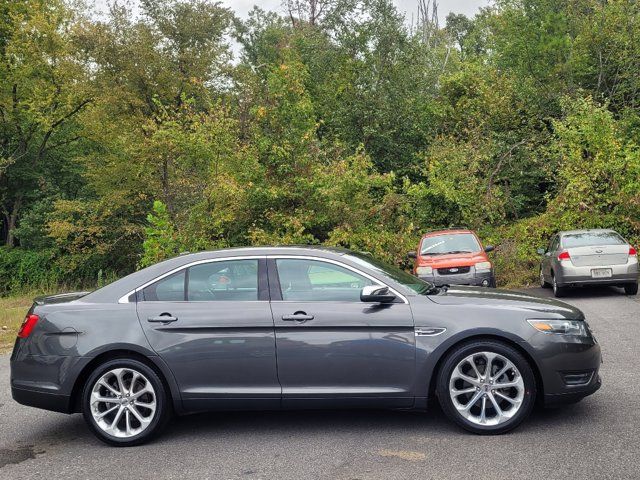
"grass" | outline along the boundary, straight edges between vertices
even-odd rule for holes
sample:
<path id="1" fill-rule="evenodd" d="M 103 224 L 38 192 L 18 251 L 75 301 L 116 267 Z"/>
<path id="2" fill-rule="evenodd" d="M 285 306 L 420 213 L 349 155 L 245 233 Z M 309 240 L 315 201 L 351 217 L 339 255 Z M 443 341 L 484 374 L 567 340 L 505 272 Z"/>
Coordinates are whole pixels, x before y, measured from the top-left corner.
<path id="1" fill-rule="evenodd" d="M 25 316 L 33 301 L 33 295 L 22 295 L 12 297 L 0 298 L 0 353 L 9 353 L 13 347 L 18 330 Z"/>

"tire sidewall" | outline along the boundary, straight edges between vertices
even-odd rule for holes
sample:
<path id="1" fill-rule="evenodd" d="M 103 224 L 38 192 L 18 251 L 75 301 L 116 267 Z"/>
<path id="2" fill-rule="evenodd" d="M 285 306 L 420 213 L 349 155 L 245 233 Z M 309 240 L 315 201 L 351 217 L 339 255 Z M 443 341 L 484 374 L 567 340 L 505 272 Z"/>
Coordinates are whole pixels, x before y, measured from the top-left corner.
<path id="1" fill-rule="evenodd" d="M 437 393 L 441 407 L 448 417 L 463 428 L 474 433 L 483 434 L 501 434 L 513 429 L 528 417 L 534 405 L 536 396 L 536 380 L 532 369 L 528 361 L 518 351 L 502 342 L 489 340 L 480 340 L 461 345 L 449 354 L 440 370 L 437 385 Z M 454 369 L 460 361 L 472 354 L 482 351 L 486 351 L 499 354 L 509 359 L 519 370 L 524 382 L 525 388 L 524 399 L 518 412 L 509 420 L 496 426 L 481 426 L 471 422 L 463 417 L 457 412 L 449 393 L 449 381 Z"/>
<path id="2" fill-rule="evenodd" d="M 134 446 L 147 442 L 159 433 L 166 423 L 169 416 L 168 400 L 165 388 L 157 373 L 145 363 L 132 359 L 118 358 L 103 363 L 90 374 L 84 386 L 81 401 L 81 409 L 85 420 L 94 434 L 105 443 L 115 446 Z M 155 390 L 156 402 L 156 413 L 150 425 L 142 432 L 132 437 L 126 438 L 118 438 L 109 435 L 100 428 L 95 421 L 91 412 L 90 397 L 95 382 L 108 371 L 116 368 L 130 368 L 144 374 Z"/>

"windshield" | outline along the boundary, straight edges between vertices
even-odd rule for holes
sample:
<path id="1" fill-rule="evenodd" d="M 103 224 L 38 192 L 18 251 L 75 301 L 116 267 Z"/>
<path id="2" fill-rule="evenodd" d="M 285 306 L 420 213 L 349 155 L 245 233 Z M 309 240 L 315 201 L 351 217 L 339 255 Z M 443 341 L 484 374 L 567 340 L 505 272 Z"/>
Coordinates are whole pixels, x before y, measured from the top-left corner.
<path id="1" fill-rule="evenodd" d="M 451 233 L 427 237 L 423 239 L 420 250 L 420 255 L 439 255 L 455 253 L 464 253 L 479 252 L 481 248 L 474 234 L 468 233 Z"/>
<path id="2" fill-rule="evenodd" d="M 396 267 L 377 260 L 366 254 L 352 252 L 349 254 L 345 254 L 344 258 L 348 259 L 378 273 L 385 277 L 389 278 L 419 294 L 425 294 L 433 290 L 434 286 L 430 283 L 420 279 Z"/>
<path id="3" fill-rule="evenodd" d="M 602 232 L 584 232 L 573 234 L 563 235 L 562 240 L 562 247 L 567 248 L 589 246 L 620 245 L 625 245 L 626 243 L 616 232 L 610 231 L 604 231 Z"/>

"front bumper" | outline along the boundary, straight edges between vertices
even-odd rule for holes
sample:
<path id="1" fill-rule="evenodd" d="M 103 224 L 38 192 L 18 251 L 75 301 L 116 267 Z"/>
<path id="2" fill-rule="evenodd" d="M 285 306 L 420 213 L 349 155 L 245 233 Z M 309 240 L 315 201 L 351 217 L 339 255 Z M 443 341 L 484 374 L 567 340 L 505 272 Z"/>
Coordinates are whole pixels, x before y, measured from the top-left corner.
<path id="1" fill-rule="evenodd" d="M 599 369 L 602 362 L 601 348 L 593 336 L 584 337 L 536 332 L 526 341 L 536 352 L 537 364 L 541 379 L 544 394 L 543 399 L 545 406 L 549 406 L 572 403 L 596 392 L 601 387 L 601 379 L 599 375 Z"/>
<path id="2" fill-rule="evenodd" d="M 472 268 L 470 272 L 461 274 L 450 274 L 442 275 L 438 273 L 437 269 L 434 270 L 432 275 L 418 275 L 419 278 L 434 284 L 437 286 L 448 285 L 461 285 L 478 286 L 495 287 L 496 285 L 493 271 L 485 272 L 477 272 Z"/>

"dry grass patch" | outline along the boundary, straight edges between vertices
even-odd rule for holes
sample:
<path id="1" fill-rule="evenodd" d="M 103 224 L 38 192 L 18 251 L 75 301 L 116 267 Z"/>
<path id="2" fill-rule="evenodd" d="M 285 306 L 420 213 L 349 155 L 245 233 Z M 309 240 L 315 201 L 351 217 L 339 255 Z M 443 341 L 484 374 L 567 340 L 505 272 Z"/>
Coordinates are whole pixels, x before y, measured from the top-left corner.
<path id="1" fill-rule="evenodd" d="M 12 349 L 16 336 L 18 330 L 25 316 L 33 301 L 33 296 L 24 295 L 12 297 L 0 298 L 0 353 L 8 353 Z"/>

